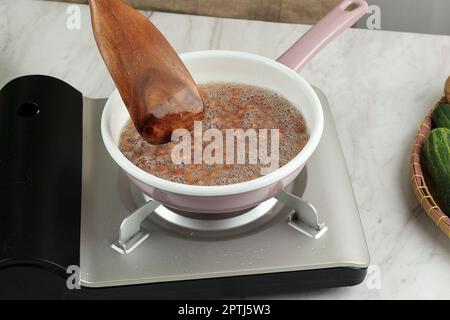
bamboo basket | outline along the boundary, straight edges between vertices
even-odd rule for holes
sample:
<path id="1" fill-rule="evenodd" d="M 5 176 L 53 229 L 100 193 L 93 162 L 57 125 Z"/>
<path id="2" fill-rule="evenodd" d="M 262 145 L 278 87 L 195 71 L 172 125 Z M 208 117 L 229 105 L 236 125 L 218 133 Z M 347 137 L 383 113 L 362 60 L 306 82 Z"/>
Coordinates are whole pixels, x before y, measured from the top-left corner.
<path id="1" fill-rule="evenodd" d="M 426 174 L 424 178 L 424 171 L 422 168 L 422 150 L 425 139 L 432 128 L 432 111 L 443 103 L 447 103 L 447 100 L 444 96 L 439 102 L 435 104 L 427 114 L 421 125 L 419 126 L 413 147 L 411 161 L 411 182 L 416 195 L 421 205 L 431 220 L 450 238 L 450 219 L 440 208 L 432 196 L 426 183 Z"/>

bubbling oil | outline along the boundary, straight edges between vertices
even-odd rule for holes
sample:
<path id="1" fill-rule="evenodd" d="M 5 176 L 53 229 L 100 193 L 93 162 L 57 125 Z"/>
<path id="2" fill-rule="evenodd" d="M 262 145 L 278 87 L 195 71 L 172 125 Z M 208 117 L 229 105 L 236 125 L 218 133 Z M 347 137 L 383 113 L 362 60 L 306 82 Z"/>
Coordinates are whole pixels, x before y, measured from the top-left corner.
<path id="1" fill-rule="evenodd" d="M 198 86 L 205 105 L 205 115 L 202 124 L 203 132 L 212 128 L 218 129 L 225 134 L 225 129 L 241 129 L 245 131 L 249 129 L 278 129 L 279 135 L 279 167 L 283 166 L 296 156 L 305 146 L 309 138 L 307 127 L 300 111 L 288 100 L 279 94 L 271 90 L 254 86 L 236 83 L 209 83 Z M 192 164 L 177 164 L 172 161 L 171 153 L 173 148 L 178 142 L 172 142 L 165 145 L 152 145 L 146 142 L 139 134 L 130 120 L 123 128 L 120 139 L 119 148 L 126 158 L 142 170 L 161 178 L 175 182 L 194 185 L 228 185 L 248 181 L 262 176 L 262 168 L 268 166 L 259 160 L 254 164 L 249 163 L 248 158 L 249 147 L 245 149 L 247 163 L 241 164 L 225 164 L 226 154 L 223 155 L 223 163 L 217 164 L 193 163 L 193 155 L 196 146 L 202 149 L 209 143 L 205 142 L 199 146 L 191 145 Z M 270 133 L 267 138 L 267 149 L 270 155 L 271 145 Z M 237 155 L 236 146 L 233 154 Z M 224 149 L 227 141 L 223 141 Z"/>

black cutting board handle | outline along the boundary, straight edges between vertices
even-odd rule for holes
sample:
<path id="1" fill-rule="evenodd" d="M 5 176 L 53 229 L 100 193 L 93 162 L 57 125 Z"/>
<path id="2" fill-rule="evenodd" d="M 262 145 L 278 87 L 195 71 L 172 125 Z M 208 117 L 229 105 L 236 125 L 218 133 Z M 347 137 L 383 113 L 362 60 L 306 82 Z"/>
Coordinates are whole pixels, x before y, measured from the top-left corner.
<path id="1" fill-rule="evenodd" d="M 65 283 L 66 267 L 79 264 L 79 252 L 81 197 L 83 103 L 82 94 L 67 83 L 52 77 L 39 75 L 32 75 L 14 79 L 1 89 L 0 94 L 0 297 L 14 295 L 14 290 L 21 287 L 34 286 L 44 291 L 46 286 L 39 283 L 59 283 L 55 276 L 62 280 L 61 285 Z M 39 296 L 45 295 L 41 290 Z"/>

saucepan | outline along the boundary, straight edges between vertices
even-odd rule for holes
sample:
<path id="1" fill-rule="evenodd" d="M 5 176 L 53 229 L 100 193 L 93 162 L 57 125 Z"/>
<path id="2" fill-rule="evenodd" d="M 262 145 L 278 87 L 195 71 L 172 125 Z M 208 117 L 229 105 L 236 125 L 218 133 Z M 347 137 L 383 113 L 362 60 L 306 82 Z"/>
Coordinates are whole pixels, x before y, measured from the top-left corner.
<path id="1" fill-rule="evenodd" d="M 290 162 L 266 175 L 253 180 L 235 184 L 211 186 L 188 185 L 165 180 L 142 170 L 129 161 L 121 152 L 118 147 L 121 130 L 129 119 L 129 115 L 117 89 L 109 97 L 102 115 L 101 128 L 104 143 L 113 160 L 124 170 L 131 180 L 148 196 L 166 206 L 189 212 L 206 213 L 223 213 L 237 211 L 253 207 L 272 197 L 288 185 L 297 177 L 320 142 L 324 124 L 322 107 L 319 99 L 312 87 L 297 72 L 322 48 L 343 31 L 351 26 L 367 12 L 368 6 L 364 0 L 344 0 L 318 23 L 305 34 L 276 61 L 260 56 L 243 52 L 214 50 L 185 53 L 179 55 L 197 84 L 212 82 L 229 82 L 249 84 L 270 89 L 282 95 L 298 107 L 304 118 L 308 127 L 310 138 L 307 144 Z"/>

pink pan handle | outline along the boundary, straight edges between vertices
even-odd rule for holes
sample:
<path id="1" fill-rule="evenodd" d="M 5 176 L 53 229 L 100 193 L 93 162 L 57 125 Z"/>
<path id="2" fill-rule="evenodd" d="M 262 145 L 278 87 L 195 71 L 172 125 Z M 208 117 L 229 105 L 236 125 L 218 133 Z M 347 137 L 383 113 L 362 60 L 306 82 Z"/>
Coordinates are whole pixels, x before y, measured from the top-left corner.
<path id="1" fill-rule="evenodd" d="M 368 5 L 366 1 L 362 0 L 344 0 L 306 33 L 284 53 L 276 60 L 296 71 L 301 70 L 304 65 L 317 53 L 331 41 L 348 28 L 355 24 L 368 10 Z"/>

